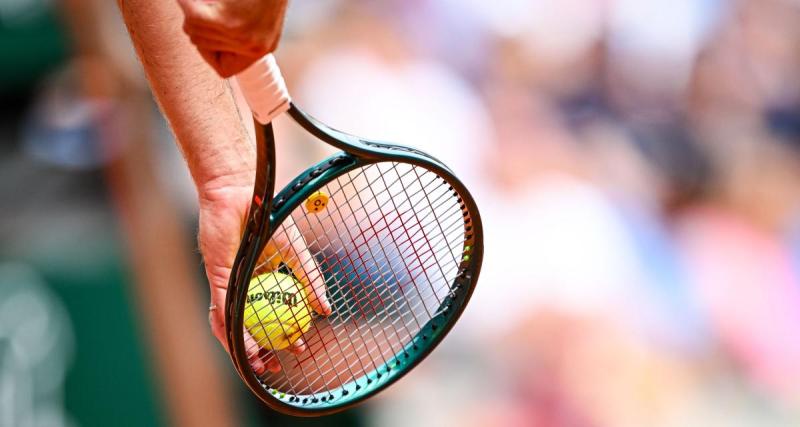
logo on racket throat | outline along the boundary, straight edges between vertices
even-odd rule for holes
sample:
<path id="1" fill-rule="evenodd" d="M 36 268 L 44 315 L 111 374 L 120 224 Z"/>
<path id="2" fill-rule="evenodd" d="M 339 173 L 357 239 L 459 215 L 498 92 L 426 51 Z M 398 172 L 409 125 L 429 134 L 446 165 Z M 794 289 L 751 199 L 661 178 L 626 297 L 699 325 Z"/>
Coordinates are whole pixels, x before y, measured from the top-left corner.
<path id="1" fill-rule="evenodd" d="M 301 298 L 298 292 L 265 291 L 267 292 L 257 292 L 248 294 L 247 303 L 252 304 L 259 301 L 265 300 L 272 305 L 284 305 L 294 307 L 300 303 Z"/>

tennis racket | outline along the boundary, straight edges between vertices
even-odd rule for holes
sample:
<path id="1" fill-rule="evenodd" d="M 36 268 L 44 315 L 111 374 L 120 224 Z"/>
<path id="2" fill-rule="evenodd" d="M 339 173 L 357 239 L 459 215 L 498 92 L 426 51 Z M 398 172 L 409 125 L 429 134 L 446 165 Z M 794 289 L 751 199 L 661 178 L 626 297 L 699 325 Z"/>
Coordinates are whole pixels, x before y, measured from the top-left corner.
<path id="1" fill-rule="evenodd" d="M 253 198 L 230 279 L 225 308 L 227 338 L 232 359 L 241 378 L 264 403 L 281 412 L 299 416 L 316 416 L 340 411 L 369 398 L 401 378 L 427 356 L 447 334 L 463 312 L 478 279 L 483 253 L 481 220 L 475 202 L 466 188 L 443 163 L 417 149 L 364 139 L 332 129 L 311 117 L 292 103 L 274 58 L 269 54 L 235 77 L 253 112 L 257 133 L 257 168 Z M 275 139 L 271 122 L 274 117 L 287 113 L 297 124 L 318 139 L 342 151 L 306 170 L 275 195 Z M 254 370 L 253 357 L 271 358 L 272 370 Z"/>

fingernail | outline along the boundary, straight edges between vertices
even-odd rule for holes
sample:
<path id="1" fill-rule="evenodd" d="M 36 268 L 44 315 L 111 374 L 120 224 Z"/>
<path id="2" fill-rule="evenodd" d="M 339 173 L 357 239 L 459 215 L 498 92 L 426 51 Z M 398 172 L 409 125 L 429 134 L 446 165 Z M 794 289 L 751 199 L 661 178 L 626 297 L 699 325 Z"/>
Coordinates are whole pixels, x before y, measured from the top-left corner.
<path id="1" fill-rule="evenodd" d="M 306 350 L 307 346 L 302 338 L 299 338 L 299 339 L 295 341 L 289 349 L 289 351 L 293 354 L 299 354 Z"/>
<path id="2" fill-rule="evenodd" d="M 266 370 L 263 364 L 259 363 L 258 363 L 253 366 L 253 368 L 257 375 L 263 375 Z"/>

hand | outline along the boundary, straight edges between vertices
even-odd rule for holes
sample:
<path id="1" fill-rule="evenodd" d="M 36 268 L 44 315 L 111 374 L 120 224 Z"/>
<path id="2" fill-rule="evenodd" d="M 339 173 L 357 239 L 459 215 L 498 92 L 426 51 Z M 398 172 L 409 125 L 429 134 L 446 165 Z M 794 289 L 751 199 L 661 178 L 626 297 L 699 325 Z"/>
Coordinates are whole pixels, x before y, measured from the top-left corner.
<path id="1" fill-rule="evenodd" d="M 204 259 L 205 267 L 211 289 L 211 303 L 218 308 L 211 311 L 209 317 L 213 333 L 227 350 L 224 310 L 229 278 L 235 256 L 239 245 L 245 219 L 252 195 L 252 184 L 233 185 L 229 183 L 224 187 L 200 190 L 200 214 L 199 245 Z M 325 293 L 325 284 L 319 269 L 307 248 L 296 226 L 292 223 L 284 224 L 281 231 L 276 233 L 261 255 L 256 272 L 271 271 L 281 261 L 288 265 L 303 286 L 312 309 L 321 315 L 326 316 L 332 312 Z M 245 330 L 245 343 L 253 370 L 260 374 L 267 370 L 275 372 L 280 371 L 280 365 L 274 354 L 261 348 Z M 298 340 L 287 350 L 297 353 L 302 352 L 306 346 L 302 340 Z"/>
<path id="2" fill-rule="evenodd" d="M 276 49 L 279 41 L 288 0 L 178 0 L 185 17 L 183 29 L 208 63 L 224 78 L 233 76 L 246 68 L 258 59 Z"/>

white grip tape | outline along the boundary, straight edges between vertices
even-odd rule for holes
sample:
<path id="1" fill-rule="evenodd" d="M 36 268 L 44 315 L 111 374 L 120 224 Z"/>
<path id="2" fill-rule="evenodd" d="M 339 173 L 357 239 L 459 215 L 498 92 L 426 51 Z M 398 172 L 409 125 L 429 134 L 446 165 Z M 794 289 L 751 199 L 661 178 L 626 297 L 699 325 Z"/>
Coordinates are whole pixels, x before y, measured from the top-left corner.
<path id="1" fill-rule="evenodd" d="M 236 79 L 255 118 L 260 124 L 266 124 L 270 122 L 277 116 L 288 110 L 290 105 L 290 97 L 283 77 L 273 55 L 267 54 L 243 71 L 236 75 Z"/>

